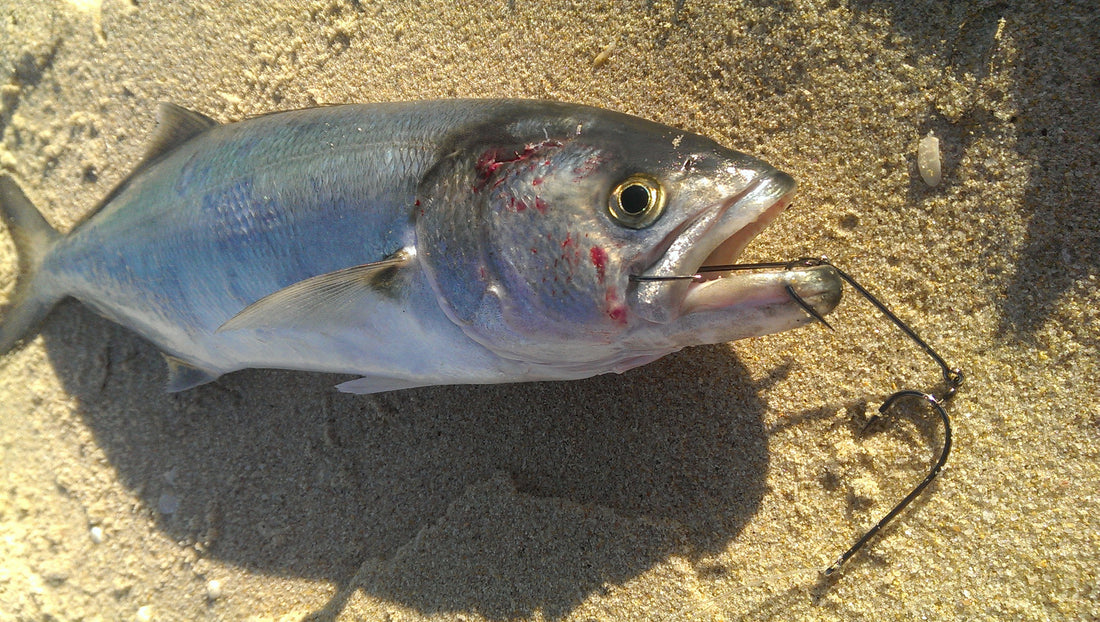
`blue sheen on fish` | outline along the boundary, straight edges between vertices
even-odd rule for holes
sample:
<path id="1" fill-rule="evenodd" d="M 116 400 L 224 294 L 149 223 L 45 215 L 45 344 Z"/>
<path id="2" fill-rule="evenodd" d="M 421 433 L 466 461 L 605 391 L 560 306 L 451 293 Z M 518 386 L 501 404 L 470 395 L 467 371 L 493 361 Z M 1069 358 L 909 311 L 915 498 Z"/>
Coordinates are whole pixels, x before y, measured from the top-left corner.
<path id="1" fill-rule="evenodd" d="M 344 392 L 367 393 L 430 385 L 575 379 L 630 369 L 690 345 L 717 343 L 785 330 L 811 321 L 786 290 L 788 286 L 823 315 L 839 302 L 841 282 L 829 266 L 759 274 L 737 273 L 695 281 L 634 281 L 631 276 L 693 275 L 700 266 L 732 263 L 747 243 L 788 205 L 796 185 L 792 178 L 758 159 L 724 148 L 710 139 L 638 118 L 589 106 L 530 100 L 445 100 L 425 102 L 335 106 L 274 113 L 227 124 L 167 103 L 158 110 L 159 125 L 145 159 L 88 218 L 64 236 L 53 230 L 12 178 L 0 175 L 0 211 L 19 252 L 21 276 L 0 324 L 0 355 L 27 339 L 60 298 L 73 296 L 108 318 L 137 332 L 161 348 L 169 365 L 168 389 L 178 392 L 243 368 L 276 368 L 357 374 L 361 378 L 338 385 Z"/>

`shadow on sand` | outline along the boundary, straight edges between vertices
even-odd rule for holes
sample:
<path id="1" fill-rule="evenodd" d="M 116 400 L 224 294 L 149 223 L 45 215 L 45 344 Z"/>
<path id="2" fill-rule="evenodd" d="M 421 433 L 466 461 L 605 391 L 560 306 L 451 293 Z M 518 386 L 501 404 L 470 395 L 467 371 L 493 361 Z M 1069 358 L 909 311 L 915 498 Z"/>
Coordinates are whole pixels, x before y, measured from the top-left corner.
<path id="1" fill-rule="evenodd" d="M 985 238 L 977 241 L 978 252 L 961 248 L 958 260 L 996 284 L 1000 315 L 999 334 L 1026 342 L 1056 313 L 1061 299 L 1100 272 L 1100 234 L 1095 225 L 1096 188 L 1091 182 L 1100 163 L 1100 81 L 1095 68 L 1100 52 L 1095 3 L 1083 1 L 1060 3 L 1057 11 L 1035 11 L 1033 6 L 1001 1 L 968 3 L 914 2 L 860 0 L 852 8 L 889 14 L 893 28 L 909 40 L 913 49 L 942 58 L 948 72 L 984 80 L 991 71 L 1006 68 L 1013 72 L 1011 93 L 989 93 L 989 99 L 1005 98 L 1020 113 L 1004 119 L 976 102 L 954 124 L 936 114 L 919 129 L 922 135 L 933 129 L 947 147 L 944 152 L 945 186 L 929 190 L 914 175 L 908 198 L 915 203 L 930 192 L 944 192 L 953 181 L 952 171 L 980 140 L 996 140 L 1005 131 L 1015 137 L 1014 148 L 1025 165 L 1028 181 L 1021 202 L 1028 216 L 1025 239 L 1007 239 L 997 222 L 990 222 Z M 1010 33 L 1017 52 L 1010 58 L 1001 48 L 1002 33 Z M 1014 265 L 999 267 L 1001 257 L 1018 252 Z M 1082 128 L 1075 120 L 1090 117 L 1094 123 Z M 1093 109 L 1093 114 L 1081 113 L 1081 106 Z M 1097 341 L 1083 333 L 1081 339 Z"/>
<path id="2" fill-rule="evenodd" d="M 76 304 L 66 302 L 53 315 L 42 333 L 51 361 L 122 482 L 158 517 L 160 528 L 177 541 L 193 544 L 208 556 L 263 573 L 334 581 L 425 611 L 472 611 L 498 619 L 541 612 L 554 618 L 568 613 L 594 591 L 627 581 L 673 554 L 696 556 L 722 550 L 756 511 L 764 491 L 768 457 L 761 404 L 746 370 L 725 347 L 695 348 L 626 374 L 566 383 L 430 388 L 370 396 L 342 395 L 331 387 L 345 377 L 274 371 L 244 371 L 183 394 L 165 394 L 163 362 L 152 346 Z"/>

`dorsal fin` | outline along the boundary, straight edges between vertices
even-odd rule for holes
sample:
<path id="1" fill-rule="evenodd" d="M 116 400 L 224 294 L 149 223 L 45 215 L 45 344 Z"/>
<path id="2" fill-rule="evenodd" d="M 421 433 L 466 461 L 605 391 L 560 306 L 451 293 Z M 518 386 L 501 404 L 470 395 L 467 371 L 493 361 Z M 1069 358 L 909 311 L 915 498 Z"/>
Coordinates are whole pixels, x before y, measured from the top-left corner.
<path id="1" fill-rule="evenodd" d="M 202 114 L 171 103 L 161 102 L 157 110 L 157 126 L 152 135 L 146 152 L 141 162 L 135 169 L 134 174 L 167 153 L 210 128 L 216 126 L 218 122 Z"/>
<path id="2" fill-rule="evenodd" d="M 86 222 L 125 189 L 134 178 L 147 168 L 175 149 L 189 140 L 218 125 L 218 122 L 202 114 L 171 103 L 161 102 L 157 110 L 157 125 L 152 134 L 145 154 L 135 168 L 106 195 L 96 208 L 89 212 L 77 226 Z"/>

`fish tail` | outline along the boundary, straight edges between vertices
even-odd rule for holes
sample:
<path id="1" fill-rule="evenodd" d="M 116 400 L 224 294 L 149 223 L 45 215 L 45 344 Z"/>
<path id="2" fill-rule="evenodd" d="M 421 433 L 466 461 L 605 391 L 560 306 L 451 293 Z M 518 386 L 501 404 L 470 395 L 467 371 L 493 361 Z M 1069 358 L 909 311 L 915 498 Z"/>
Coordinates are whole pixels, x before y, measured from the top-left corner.
<path id="1" fill-rule="evenodd" d="M 19 274 L 15 289 L 5 310 L 0 316 L 0 355 L 7 353 L 33 334 L 55 304 L 63 297 L 44 291 L 40 280 L 37 276 L 45 258 L 62 235 L 49 224 L 35 206 L 31 203 L 17 183 L 8 175 L 0 174 L 0 215 L 14 242 L 18 256 Z"/>

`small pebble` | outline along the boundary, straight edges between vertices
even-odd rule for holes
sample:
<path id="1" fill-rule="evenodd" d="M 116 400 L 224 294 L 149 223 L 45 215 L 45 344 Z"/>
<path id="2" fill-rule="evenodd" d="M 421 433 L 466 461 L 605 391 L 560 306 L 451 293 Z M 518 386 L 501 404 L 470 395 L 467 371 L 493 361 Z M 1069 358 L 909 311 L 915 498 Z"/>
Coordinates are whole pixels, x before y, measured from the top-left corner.
<path id="1" fill-rule="evenodd" d="M 158 511 L 162 514 L 167 515 L 171 515 L 178 511 L 180 504 L 179 496 L 171 492 L 166 492 L 161 494 L 158 500 Z"/>
<path id="2" fill-rule="evenodd" d="M 207 598 L 211 600 L 215 600 L 221 597 L 223 593 L 222 584 L 217 580 L 209 580 L 206 586 L 206 590 Z"/>
<path id="3" fill-rule="evenodd" d="M 153 615 L 153 611 L 151 606 L 146 605 L 139 608 L 136 613 L 135 617 L 138 622 L 148 622 L 152 619 Z"/>
<path id="4" fill-rule="evenodd" d="M 938 140 L 930 130 L 928 135 L 921 139 L 918 144 L 917 163 L 919 172 L 923 180 L 929 187 L 936 187 L 941 181 L 941 159 Z"/>
<path id="5" fill-rule="evenodd" d="M 616 44 L 612 42 L 605 47 L 594 59 L 592 65 L 594 68 L 598 68 L 605 64 L 616 50 Z"/>
<path id="6" fill-rule="evenodd" d="M 101 544 L 104 540 L 104 533 L 101 527 L 97 526 L 90 527 L 89 534 L 91 539 L 93 543 L 97 544 Z"/>

